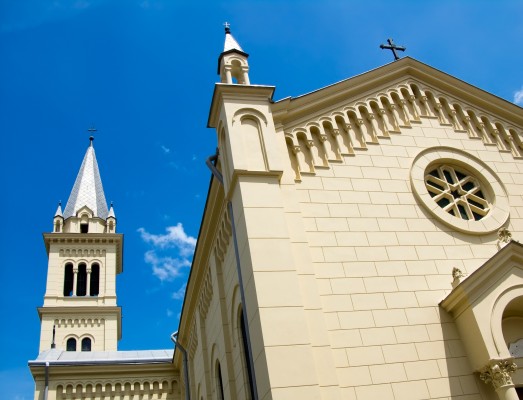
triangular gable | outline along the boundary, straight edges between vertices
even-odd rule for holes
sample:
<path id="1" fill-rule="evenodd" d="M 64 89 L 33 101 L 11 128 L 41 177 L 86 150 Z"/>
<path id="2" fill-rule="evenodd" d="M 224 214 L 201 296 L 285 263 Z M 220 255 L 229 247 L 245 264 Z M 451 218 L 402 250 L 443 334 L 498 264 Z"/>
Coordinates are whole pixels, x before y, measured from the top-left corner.
<path id="1" fill-rule="evenodd" d="M 503 335 L 502 326 L 502 320 L 508 305 L 518 299 L 523 298 L 523 245 L 515 241 L 511 241 L 490 259 L 456 286 L 451 292 L 439 305 L 453 316 L 456 322 L 473 367 L 478 370 L 486 365 L 490 360 L 503 359 L 510 359 L 511 355 Z M 523 309 L 516 311 L 523 316 Z"/>
<path id="2" fill-rule="evenodd" d="M 500 152 L 511 153 L 515 159 L 523 159 L 523 113 L 520 107 L 506 101 L 413 59 L 405 58 L 391 64 L 299 97 L 282 99 L 271 106 L 276 126 L 282 127 L 298 181 L 301 173 L 315 173 L 315 167 L 329 168 L 332 162 L 342 162 L 345 155 L 356 155 L 371 145 L 377 145 L 389 141 L 392 136 L 420 126 L 441 126 L 455 131 L 459 139 L 481 140 L 485 146 L 497 147 Z M 292 153 L 296 154 L 294 161 Z"/>

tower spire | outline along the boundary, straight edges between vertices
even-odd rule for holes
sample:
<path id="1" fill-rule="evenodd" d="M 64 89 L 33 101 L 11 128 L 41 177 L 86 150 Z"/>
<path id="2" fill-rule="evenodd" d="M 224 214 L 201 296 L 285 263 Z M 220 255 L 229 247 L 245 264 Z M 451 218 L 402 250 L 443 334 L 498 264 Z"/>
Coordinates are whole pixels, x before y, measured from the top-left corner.
<path id="1" fill-rule="evenodd" d="M 64 219 L 74 216 L 84 206 L 88 207 L 92 212 L 94 217 L 106 219 L 108 215 L 108 209 L 97 162 L 93 143 L 94 137 L 90 136 L 90 144 L 85 155 L 63 214 Z"/>
<path id="2" fill-rule="evenodd" d="M 245 52 L 236 40 L 231 33 L 230 24 L 227 22 L 224 23 L 225 31 L 225 39 L 223 52 L 220 55 L 218 62 L 218 73 L 221 77 L 221 82 L 231 84 L 237 83 L 238 84 L 250 85 L 249 76 L 248 77 L 249 66 L 247 60 L 249 55 Z"/>

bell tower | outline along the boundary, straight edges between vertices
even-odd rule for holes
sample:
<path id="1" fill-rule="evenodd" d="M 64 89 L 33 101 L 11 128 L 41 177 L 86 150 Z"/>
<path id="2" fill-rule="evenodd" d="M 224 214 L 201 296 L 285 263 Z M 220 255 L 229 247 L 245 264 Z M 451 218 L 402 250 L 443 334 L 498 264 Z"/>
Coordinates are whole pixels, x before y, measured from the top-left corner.
<path id="1" fill-rule="evenodd" d="M 116 233 L 116 219 L 112 203 L 108 210 L 93 144 L 92 136 L 64 211 L 59 203 L 53 221 L 53 232 L 43 234 L 48 258 L 47 282 L 43 305 L 38 311 L 41 322 L 41 330 L 39 352 L 54 348 L 66 351 L 117 351 L 117 342 L 121 336 L 121 310 L 116 301 L 116 275 L 123 271 L 122 259 L 123 235 Z"/>
<path id="2" fill-rule="evenodd" d="M 248 55 L 243 50 L 239 44 L 232 35 L 230 29 L 230 24 L 226 22 L 224 25 L 225 27 L 225 38 L 224 49 L 219 58 L 218 63 L 218 73 L 221 79 L 221 83 L 226 83 L 230 84 L 235 83 L 239 84 L 250 85 L 249 75 L 248 77 L 249 66 L 247 61 Z"/>

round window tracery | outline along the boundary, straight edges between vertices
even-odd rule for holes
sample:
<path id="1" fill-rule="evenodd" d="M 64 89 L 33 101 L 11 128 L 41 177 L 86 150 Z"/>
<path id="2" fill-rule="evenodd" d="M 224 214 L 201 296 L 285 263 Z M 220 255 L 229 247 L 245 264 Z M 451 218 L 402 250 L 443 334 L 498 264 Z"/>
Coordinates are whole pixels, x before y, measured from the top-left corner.
<path id="1" fill-rule="evenodd" d="M 451 215 L 466 220 L 473 220 L 478 221 L 485 217 L 490 210 L 489 203 L 482 189 L 480 181 L 471 174 L 462 169 L 456 168 L 450 165 L 441 165 L 434 168 L 430 167 L 425 177 L 426 188 L 433 199 L 442 209 Z"/>
<path id="2" fill-rule="evenodd" d="M 411 185 L 415 196 L 419 202 L 434 218 L 448 226 L 463 232 L 473 234 L 486 234 L 496 231 L 508 221 L 510 209 L 506 190 L 500 178 L 486 163 L 474 156 L 462 150 L 443 146 L 438 146 L 423 150 L 414 158 L 410 173 Z"/>

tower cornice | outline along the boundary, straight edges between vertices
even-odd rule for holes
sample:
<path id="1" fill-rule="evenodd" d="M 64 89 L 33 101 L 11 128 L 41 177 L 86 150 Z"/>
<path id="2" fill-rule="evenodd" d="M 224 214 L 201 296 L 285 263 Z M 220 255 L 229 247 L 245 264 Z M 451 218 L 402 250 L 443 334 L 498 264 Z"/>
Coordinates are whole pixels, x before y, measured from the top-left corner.
<path id="1" fill-rule="evenodd" d="M 44 233 L 43 236 L 47 254 L 49 254 L 51 244 L 78 245 L 99 245 L 101 244 L 116 245 L 117 258 L 117 267 L 116 274 L 123 272 L 123 234 L 113 233 L 91 233 L 87 234 L 79 233 Z"/>
<path id="2" fill-rule="evenodd" d="M 233 100 L 243 100 L 260 98 L 260 100 L 272 102 L 273 95 L 275 90 L 275 86 L 257 85 L 242 85 L 238 84 L 216 83 L 212 97 L 207 126 L 210 128 L 216 128 L 218 124 L 220 107 L 224 100 L 230 99 Z"/>

